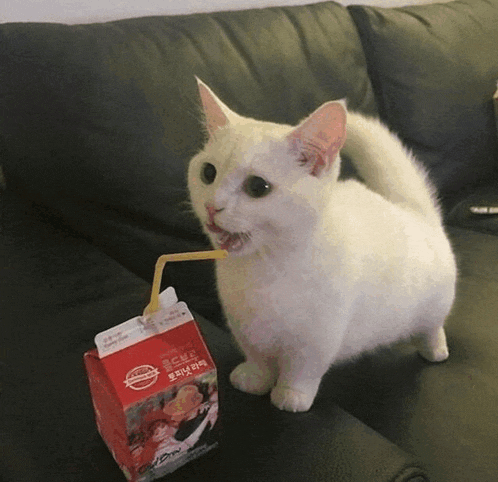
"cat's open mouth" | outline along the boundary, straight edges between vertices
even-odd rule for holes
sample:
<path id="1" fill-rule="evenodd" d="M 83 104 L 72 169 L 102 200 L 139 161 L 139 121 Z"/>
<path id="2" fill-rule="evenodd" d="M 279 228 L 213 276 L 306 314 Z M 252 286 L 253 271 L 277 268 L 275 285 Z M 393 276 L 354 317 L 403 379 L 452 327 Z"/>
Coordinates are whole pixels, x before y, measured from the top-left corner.
<path id="1" fill-rule="evenodd" d="M 223 229 L 215 224 L 211 223 L 206 225 L 209 231 L 215 234 L 217 239 L 217 243 L 221 249 L 224 249 L 230 252 L 235 252 L 240 251 L 249 240 L 250 236 L 246 233 L 232 233 Z"/>

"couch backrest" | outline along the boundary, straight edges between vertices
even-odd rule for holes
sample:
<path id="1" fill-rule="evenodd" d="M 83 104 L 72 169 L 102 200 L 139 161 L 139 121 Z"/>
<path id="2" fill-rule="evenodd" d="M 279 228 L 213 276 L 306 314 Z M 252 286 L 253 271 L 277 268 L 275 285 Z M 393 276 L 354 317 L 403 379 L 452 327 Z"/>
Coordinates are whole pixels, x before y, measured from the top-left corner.
<path id="1" fill-rule="evenodd" d="M 498 1 L 465 0 L 446 3 L 396 9 L 387 9 L 353 6 L 350 10 L 359 30 L 368 64 L 369 74 L 374 86 L 380 115 L 414 150 L 427 166 L 443 197 L 447 208 L 462 198 L 465 192 L 472 191 L 476 185 L 496 177 L 498 162 L 498 147 L 492 99 L 498 77 Z"/>
<path id="2" fill-rule="evenodd" d="M 443 5 L 432 5 L 393 10 L 368 7 L 347 8 L 330 1 L 306 6 L 169 17 L 151 17 L 88 25 L 34 24 L 0 24 L 0 151 L 8 182 L 21 188 L 72 227 L 144 278 L 151 279 L 155 259 L 162 253 L 206 248 L 207 242 L 186 204 L 185 170 L 189 159 L 202 145 L 201 123 L 194 74 L 205 80 L 226 103 L 240 113 L 277 122 L 295 123 L 325 101 L 347 96 L 351 108 L 376 115 L 378 102 L 381 116 L 406 139 L 428 165 L 443 195 L 452 201 L 462 186 L 472 186 L 496 173 L 497 139 L 493 125 L 491 97 L 498 71 L 498 33 L 498 0 L 466 0 Z M 199 295 L 212 280 L 205 267 L 192 264 L 168 268 L 181 297 L 208 316 L 211 293 Z"/>

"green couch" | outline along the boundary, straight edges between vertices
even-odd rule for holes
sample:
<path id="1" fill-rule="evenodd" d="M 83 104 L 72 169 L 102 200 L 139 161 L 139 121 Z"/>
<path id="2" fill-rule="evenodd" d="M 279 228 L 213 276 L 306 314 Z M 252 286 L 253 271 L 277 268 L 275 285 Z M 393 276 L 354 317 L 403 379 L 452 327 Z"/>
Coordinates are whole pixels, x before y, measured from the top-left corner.
<path id="1" fill-rule="evenodd" d="M 438 188 L 460 270 L 456 302 L 447 324 L 450 360 L 437 366 L 424 362 L 406 343 L 362 358 L 356 362 L 330 370 L 309 413 L 287 414 L 272 407 L 268 397 L 249 396 L 231 388 L 227 375 L 241 358 L 224 324 L 214 287 L 211 263 L 177 263 L 166 268 L 164 285 L 172 284 L 197 316 L 219 367 L 222 435 L 218 449 L 164 479 L 174 481 L 375 481 L 495 482 L 498 476 L 498 216 L 473 214 L 472 206 L 498 206 L 498 138 L 492 99 L 498 77 L 498 0 L 464 0 L 447 3 L 391 9 L 323 3 L 305 6 L 179 16 L 160 16 L 86 25 L 21 23 L 0 25 L 0 160 L 7 184 L 0 196 L 0 480 L 5 481 L 117 481 L 125 479 L 96 430 L 82 359 L 97 333 L 139 314 L 147 303 L 155 260 L 160 254 L 202 249 L 209 246 L 188 206 L 185 175 L 188 159 L 202 147 L 201 117 L 194 74 L 206 81 L 236 112 L 277 122 L 296 123 L 324 101 L 347 97 L 350 108 L 381 117 L 418 154 Z"/>

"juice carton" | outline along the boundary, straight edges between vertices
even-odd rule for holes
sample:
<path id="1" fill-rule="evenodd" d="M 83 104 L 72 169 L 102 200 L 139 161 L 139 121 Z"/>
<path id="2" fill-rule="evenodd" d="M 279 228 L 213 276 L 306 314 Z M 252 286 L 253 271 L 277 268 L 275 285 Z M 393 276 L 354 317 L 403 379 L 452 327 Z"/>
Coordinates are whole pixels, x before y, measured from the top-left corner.
<path id="1" fill-rule="evenodd" d="M 159 285 L 165 261 L 160 259 L 156 267 L 151 302 L 142 316 L 138 316 L 95 336 L 96 348 L 85 353 L 84 358 L 98 430 L 128 480 L 135 482 L 148 482 L 171 472 L 216 447 L 218 443 L 218 395 L 216 367 L 196 322 L 185 303 L 178 301 L 174 289 L 170 287 L 159 295 Z M 226 256 L 226 252 L 213 251 L 168 256 L 168 261 L 178 259 L 202 259 Z"/>

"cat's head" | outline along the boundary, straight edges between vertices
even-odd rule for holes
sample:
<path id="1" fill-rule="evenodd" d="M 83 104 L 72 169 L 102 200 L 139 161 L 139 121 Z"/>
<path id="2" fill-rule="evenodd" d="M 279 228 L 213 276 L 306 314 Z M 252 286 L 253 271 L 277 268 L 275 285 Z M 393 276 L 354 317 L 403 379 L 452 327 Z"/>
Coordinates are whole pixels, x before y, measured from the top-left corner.
<path id="1" fill-rule="evenodd" d="M 202 151 L 191 160 L 188 173 L 188 183 L 192 207 L 215 247 L 225 249 L 235 255 L 245 255 L 260 250 L 283 249 L 304 241 L 319 216 L 326 192 L 337 179 L 339 172 L 339 152 L 345 140 L 346 126 L 346 110 L 342 102 L 329 102 L 323 105 L 296 127 L 254 120 L 238 115 L 221 102 L 205 84 L 198 80 L 199 90 L 209 138 Z"/>

